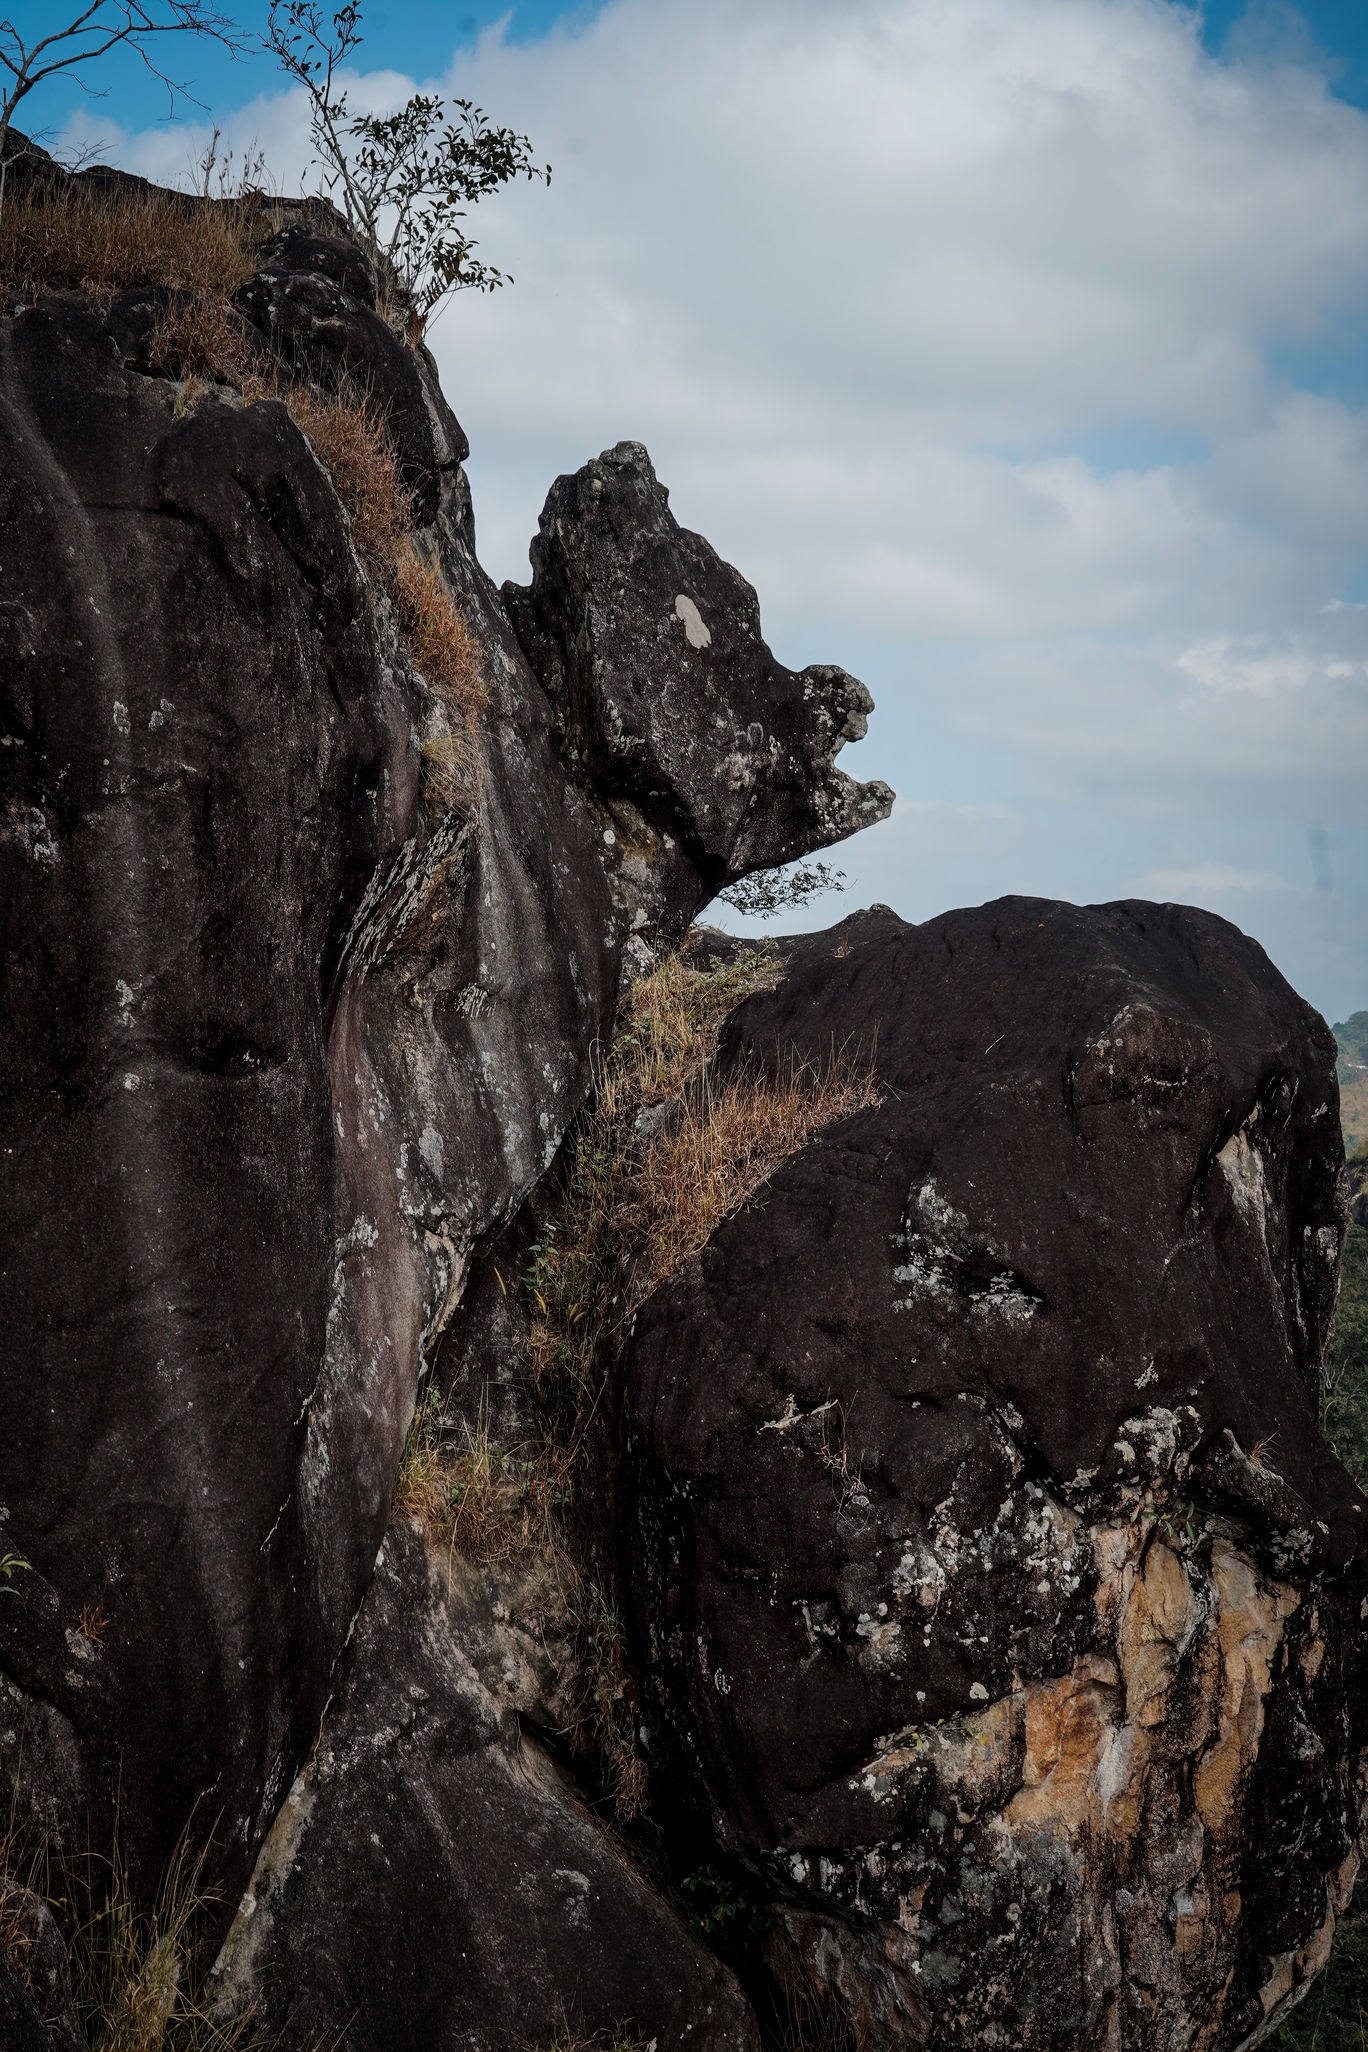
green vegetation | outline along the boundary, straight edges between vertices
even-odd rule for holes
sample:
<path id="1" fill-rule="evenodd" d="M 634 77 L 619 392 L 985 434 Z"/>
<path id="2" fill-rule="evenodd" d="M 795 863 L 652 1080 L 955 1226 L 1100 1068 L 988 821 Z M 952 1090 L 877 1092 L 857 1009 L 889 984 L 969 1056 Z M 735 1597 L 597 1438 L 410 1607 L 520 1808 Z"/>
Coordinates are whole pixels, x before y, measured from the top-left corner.
<path id="1" fill-rule="evenodd" d="M 1326 1361 L 1323 1384 L 1323 1427 L 1340 1458 L 1363 1487 L 1368 1485 L 1368 1228 L 1354 1220 L 1350 1223 L 1344 1249 L 1339 1296 Z M 1368 1144 L 1366 1140 L 1349 1160 L 1351 1202 L 1361 1215 L 1368 1182 Z"/>
<path id="2" fill-rule="evenodd" d="M 1330 1961 L 1305 1998 L 1269 2042 L 1272 2052 L 1368 2052 L 1368 1879 L 1361 1880 L 1337 1930 Z"/>
<path id="3" fill-rule="evenodd" d="M 73 2005 L 90 2052 L 253 2052 L 262 2042 L 252 2035 L 252 2014 L 220 2019 L 213 2012 L 213 1998 L 196 1969 L 202 1955 L 207 1913 L 218 1910 L 221 1898 L 204 1882 L 205 1851 L 193 1852 L 187 1835 L 173 1854 L 153 1905 L 142 1908 L 135 1902 L 117 1846 L 111 1859 L 92 1855 L 67 1865 L 59 1881 L 43 1879 L 49 1864 L 41 1852 L 27 1856 L 12 1837 L 0 1838 L 0 1942 L 27 1983 L 33 1944 L 32 1904 L 35 1897 L 46 1897 L 67 1943 Z M 5 1874 L 26 1873 L 23 1883 L 6 1883 Z"/>
<path id="4" fill-rule="evenodd" d="M 1341 1101 L 1341 1119 L 1344 1130 L 1346 1149 L 1368 1145 L 1368 1011 L 1360 1011 L 1333 1027 L 1338 1049 L 1337 1071 Z"/>
<path id="5" fill-rule="evenodd" d="M 529 138 L 490 123 L 473 101 L 415 94 L 396 112 L 383 116 L 350 114 L 346 91 L 337 87 L 362 39 L 359 0 L 347 0 L 329 19 L 316 0 L 272 0 L 263 45 L 309 101 L 311 143 L 326 187 L 375 265 L 384 311 L 415 340 L 450 293 L 466 288 L 490 292 L 511 279 L 473 254 L 476 244 L 462 226 L 470 206 L 516 178 L 550 180 L 550 168 L 533 165 Z M 399 288 L 394 305 L 387 304 L 391 280 Z"/>

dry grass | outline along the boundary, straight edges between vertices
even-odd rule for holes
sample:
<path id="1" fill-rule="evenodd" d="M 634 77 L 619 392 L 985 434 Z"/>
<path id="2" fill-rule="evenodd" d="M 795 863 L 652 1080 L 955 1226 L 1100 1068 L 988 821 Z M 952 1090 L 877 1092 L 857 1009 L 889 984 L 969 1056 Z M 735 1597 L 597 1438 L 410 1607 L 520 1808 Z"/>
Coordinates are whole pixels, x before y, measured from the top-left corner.
<path id="1" fill-rule="evenodd" d="M 213 300 L 228 301 L 252 274 L 253 264 L 246 216 L 231 207 L 197 208 L 173 195 L 155 190 L 136 194 L 100 192 L 65 186 L 7 199 L 0 221 L 0 286 L 9 296 L 30 299 L 52 290 L 78 289 L 104 301 L 121 287 L 164 286 Z"/>
<path id="2" fill-rule="evenodd" d="M 450 597 L 438 568 L 409 551 L 401 555 L 395 566 L 391 588 L 401 628 L 419 670 L 448 707 L 460 712 L 468 722 L 486 702 L 488 692 L 480 674 L 477 648 L 466 621 Z"/>
<path id="3" fill-rule="evenodd" d="M 5 1854 L 0 1849 L 0 1951 L 6 1953 L 24 1985 L 33 1993 L 29 1969 L 32 1946 L 32 1935 L 28 1910 L 27 1891 L 22 1887 L 13 1885 L 3 1871 Z"/>
<path id="4" fill-rule="evenodd" d="M 204 1885 L 204 1853 L 193 1854 L 184 1839 L 172 1858 L 154 1907 L 142 1911 L 134 1904 L 118 1853 L 109 1861 L 91 1858 L 63 1899 L 54 1904 L 67 1935 L 74 2004 L 91 2052 L 247 2052 L 250 2014 L 226 2022 L 215 2020 L 195 1978 L 194 1947 L 205 1913 L 219 1906 L 216 1894 Z"/>
<path id="5" fill-rule="evenodd" d="M 273 395 L 283 400 L 329 474 L 351 520 L 354 539 L 391 598 L 399 627 L 419 672 L 439 700 L 444 717 L 430 724 L 423 743 L 425 790 L 442 805 L 469 802 L 476 786 L 475 720 L 487 697 L 474 639 L 437 566 L 421 558 L 412 547 L 413 508 L 382 412 L 364 395 L 350 390 L 326 396 L 305 385 L 268 387 L 248 381 L 244 394 L 249 400 Z"/>
<path id="6" fill-rule="evenodd" d="M 567 1482 L 563 1461 L 549 1445 L 533 1451 L 502 1452 L 493 1445 L 483 1416 L 473 1427 L 464 1419 L 454 1432 L 445 1424 L 439 1393 L 432 1389 L 419 1401 L 405 1446 L 395 1487 L 395 1513 L 419 1519 L 429 1537 L 443 1542 L 463 1557 L 484 1563 L 513 1561 L 544 1549 L 549 1542 L 552 1521 Z"/>
<path id="7" fill-rule="evenodd" d="M 774 1169 L 826 1125 L 880 1101 L 872 1070 L 856 1070 L 838 1058 L 825 1072 L 797 1067 L 785 1078 L 743 1077 L 713 1091 L 705 1079 L 690 1095 L 678 1124 L 652 1144 L 637 1180 L 637 1230 L 643 1246 L 650 1288 L 656 1287 L 691 1254 L 701 1249 L 718 1225 L 741 1208 Z"/>
<path id="8" fill-rule="evenodd" d="M 174 378 L 210 377 L 222 383 L 241 386 L 249 377 L 249 355 L 241 321 L 221 299 L 188 299 L 165 308 L 156 321 L 151 338 L 150 359 L 155 368 Z"/>
<path id="9" fill-rule="evenodd" d="M 773 987 L 782 973 L 773 948 L 760 948 L 701 972 L 673 957 L 631 990 L 624 1021 L 602 1065 L 595 1103 L 576 1134 L 560 1218 L 537 1247 L 528 1281 L 535 1310 L 531 1347 L 540 1386 L 553 1398 L 579 1406 L 608 1332 L 625 1330 L 647 1295 L 752 1197 L 771 1172 L 822 1127 L 879 1100 L 873 1073 L 837 1056 L 824 1071 L 796 1064 L 786 1076 L 740 1076 L 714 1088 L 709 1067 L 721 1022 L 748 994 Z"/>

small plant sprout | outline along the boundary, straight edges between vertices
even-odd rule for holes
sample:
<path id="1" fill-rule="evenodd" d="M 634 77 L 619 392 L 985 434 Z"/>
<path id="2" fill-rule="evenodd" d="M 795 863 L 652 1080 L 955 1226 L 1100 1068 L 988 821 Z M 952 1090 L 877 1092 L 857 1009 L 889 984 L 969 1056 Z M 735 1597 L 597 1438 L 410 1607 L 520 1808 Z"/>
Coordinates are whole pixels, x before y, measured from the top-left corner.
<path id="1" fill-rule="evenodd" d="M 0 1556 L 0 1595 L 8 1594 L 13 1595 L 18 1593 L 13 1584 L 13 1577 L 15 1573 L 23 1571 L 32 1572 L 31 1563 L 15 1552 L 9 1551 Z"/>

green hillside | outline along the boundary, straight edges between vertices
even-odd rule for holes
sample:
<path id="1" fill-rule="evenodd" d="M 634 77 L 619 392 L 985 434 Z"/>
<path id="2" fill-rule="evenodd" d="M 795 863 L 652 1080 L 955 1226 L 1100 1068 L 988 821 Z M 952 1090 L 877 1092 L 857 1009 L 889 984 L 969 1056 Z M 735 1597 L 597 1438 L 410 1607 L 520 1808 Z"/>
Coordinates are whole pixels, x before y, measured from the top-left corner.
<path id="1" fill-rule="evenodd" d="M 1346 1150 L 1351 1152 L 1368 1138 L 1368 1011 L 1360 1010 L 1332 1028 L 1339 1050 L 1337 1069 L 1341 1098 L 1341 1119 L 1345 1134 Z"/>

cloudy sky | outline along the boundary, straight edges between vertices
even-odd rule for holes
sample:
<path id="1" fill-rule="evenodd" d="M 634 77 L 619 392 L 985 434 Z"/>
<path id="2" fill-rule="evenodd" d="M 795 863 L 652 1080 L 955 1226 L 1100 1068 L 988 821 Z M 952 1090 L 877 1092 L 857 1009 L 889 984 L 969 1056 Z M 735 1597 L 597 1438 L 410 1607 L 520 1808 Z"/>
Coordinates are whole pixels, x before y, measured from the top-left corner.
<path id="1" fill-rule="evenodd" d="M 457 89 L 530 134 L 555 178 L 485 203 L 475 223 L 483 253 L 517 278 L 501 295 L 458 297 L 431 333 L 448 393 L 469 434 L 481 557 L 496 578 L 527 576 L 526 546 L 550 478 L 624 436 L 646 442 L 682 522 L 701 531 L 757 585 L 768 637 L 785 662 L 838 661 L 866 678 L 878 703 L 868 740 L 842 760 L 901 793 L 893 819 L 841 851 L 851 890 L 818 917 L 879 898 L 913 919 L 1015 890 L 1089 901 L 1135 895 L 1204 904 L 1248 930 L 1331 1021 L 1368 1005 L 1368 349 L 1368 29 L 1358 0 L 1196 10 L 1179 0 L 639 0 L 507 10 L 457 3 L 370 9 L 355 102 L 390 107 L 421 81 Z M 120 68 L 98 102 L 53 94 L 31 116 L 149 175 L 186 182 L 209 118 Z M 232 66 L 186 51 L 181 65 L 230 143 L 262 147 L 282 191 L 306 176 L 306 118 L 263 61 Z"/>

